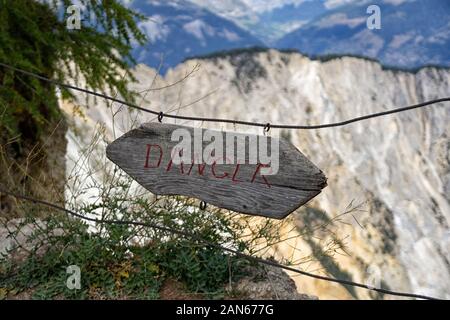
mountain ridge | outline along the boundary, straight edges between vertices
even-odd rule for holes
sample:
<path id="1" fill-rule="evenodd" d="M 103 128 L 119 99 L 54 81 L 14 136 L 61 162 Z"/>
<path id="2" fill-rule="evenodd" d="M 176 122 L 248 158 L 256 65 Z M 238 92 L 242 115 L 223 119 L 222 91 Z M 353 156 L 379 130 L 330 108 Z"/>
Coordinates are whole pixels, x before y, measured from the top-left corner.
<path id="1" fill-rule="evenodd" d="M 369 16 L 366 11 L 367 1 L 346 2 L 331 8 L 326 8 L 327 1 L 314 2 L 310 1 L 284 1 L 270 10 L 262 11 L 253 18 L 238 19 L 234 15 L 257 14 L 250 12 L 229 13 L 231 7 L 223 9 L 219 5 L 225 2 L 197 0 L 193 1 L 181 0 L 142 2 L 132 1 L 130 7 L 139 11 L 151 19 L 140 26 L 149 37 L 149 45 L 142 47 L 136 46 L 133 51 L 133 55 L 139 63 L 144 63 L 155 68 L 162 64 L 160 72 L 164 74 L 169 69 L 189 58 L 210 54 L 219 51 L 258 46 L 283 50 L 296 50 L 311 57 L 331 55 L 352 55 L 376 59 L 389 68 L 414 69 L 427 65 L 450 66 L 450 54 L 447 49 L 450 45 L 450 23 L 445 24 L 450 18 L 450 6 L 439 0 L 419 0 L 397 1 L 378 0 L 369 3 L 379 5 L 381 9 L 381 30 L 370 30 L 366 28 L 366 20 Z M 275 40 L 274 34 L 284 34 L 279 24 L 299 24 L 300 27 Z M 246 4 L 237 0 L 230 0 L 229 3 L 242 3 L 244 8 Z M 306 6 L 313 6 L 308 11 Z M 267 37 L 274 38 L 268 42 Z"/>
<path id="2" fill-rule="evenodd" d="M 439 0 L 413 0 L 409 1 L 402 1 L 397 4 L 390 4 L 385 1 L 373 1 L 369 3 L 379 5 L 381 16 L 381 30 L 369 30 L 366 26 L 366 20 L 369 16 L 366 12 L 367 2 L 345 5 L 329 11 L 309 23 L 279 39 L 275 45 L 276 48 L 295 48 L 310 55 L 337 54 L 358 54 L 376 58 L 385 64 L 413 68 L 428 64 L 432 64 L 450 66 L 450 54 L 447 49 L 450 45 L 450 24 L 445 21 L 450 21 L 450 3 Z"/>
<path id="3" fill-rule="evenodd" d="M 147 16 L 148 20 L 139 23 L 139 28 L 149 37 L 149 44 L 145 46 L 134 45 L 133 54 L 136 61 L 158 69 L 163 74 L 170 68 L 182 62 L 186 56 L 212 52 L 224 49 L 262 45 L 262 42 L 245 30 L 237 26 L 233 22 L 217 16 L 208 10 L 186 1 L 172 0 L 167 2 L 161 1 L 145 2 L 131 2 L 130 7 Z"/>
<path id="4" fill-rule="evenodd" d="M 280 49 L 268 47 L 263 47 L 255 46 L 257 47 L 241 48 L 218 51 L 202 55 L 192 56 L 185 57 L 181 64 L 193 60 L 204 60 L 229 57 L 245 53 L 261 53 L 268 52 L 272 50 L 282 53 L 288 53 L 286 54 L 294 53 L 306 57 L 312 61 L 316 61 L 325 62 L 348 57 L 349 58 L 355 58 L 373 62 L 380 64 L 382 70 L 393 71 L 397 71 L 411 73 L 417 73 L 423 69 L 428 68 L 432 68 L 450 70 L 450 66 L 442 65 L 436 65 L 432 64 L 409 68 L 407 67 L 400 67 L 393 65 L 387 65 L 376 58 L 362 55 L 352 54 L 340 54 L 312 55 L 302 52 L 297 49 Z"/>

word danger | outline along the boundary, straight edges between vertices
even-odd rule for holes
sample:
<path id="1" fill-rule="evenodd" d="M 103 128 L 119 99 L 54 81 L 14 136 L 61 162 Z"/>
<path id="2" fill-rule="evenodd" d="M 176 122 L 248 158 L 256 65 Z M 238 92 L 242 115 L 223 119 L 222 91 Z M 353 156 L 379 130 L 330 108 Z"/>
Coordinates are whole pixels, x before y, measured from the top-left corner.
<path id="1" fill-rule="evenodd" d="M 181 127 L 172 131 L 171 136 L 171 141 L 178 143 L 173 147 L 172 160 L 175 164 L 194 162 L 192 163 L 199 164 L 205 163 L 211 166 L 214 162 L 220 164 L 255 164 L 264 163 L 269 165 L 262 169 L 263 175 L 276 175 L 279 169 L 279 140 L 265 136 L 260 136 L 247 134 L 228 132 L 224 132 L 199 128 L 188 129 Z M 182 152 L 177 152 L 182 149 Z"/>
<path id="2" fill-rule="evenodd" d="M 197 174 L 196 175 L 207 177 L 212 177 L 218 179 L 229 179 L 234 183 L 242 182 L 239 177 L 244 178 L 242 175 L 242 168 L 243 164 L 238 163 L 234 165 L 228 165 L 229 171 L 219 170 L 218 165 L 219 164 L 216 160 L 209 161 L 210 165 L 206 163 L 196 163 L 192 160 L 188 163 L 180 162 L 177 165 L 174 160 L 174 154 L 180 155 L 182 152 L 177 149 L 172 149 L 171 155 L 167 163 L 163 163 L 164 155 L 164 149 L 158 144 L 147 144 L 145 154 L 144 169 L 161 169 L 168 173 L 175 169 L 180 174 L 189 176 Z M 245 177 L 247 182 L 250 178 L 250 183 L 259 182 L 259 178 L 266 186 L 270 188 L 270 184 L 266 176 L 260 172 L 269 165 L 259 163 L 255 165 L 253 170 L 245 170 L 245 173 L 252 175 L 249 177 Z M 175 153 L 174 150 L 178 150 Z"/>

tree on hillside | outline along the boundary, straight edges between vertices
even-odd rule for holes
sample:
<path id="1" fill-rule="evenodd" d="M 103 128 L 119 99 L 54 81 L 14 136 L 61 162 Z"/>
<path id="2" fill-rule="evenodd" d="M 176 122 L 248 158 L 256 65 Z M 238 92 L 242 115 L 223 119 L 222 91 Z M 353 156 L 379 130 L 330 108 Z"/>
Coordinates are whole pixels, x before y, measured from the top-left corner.
<path id="1" fill-rule="evenodd" d="M 126 83 L 133 79 L 128 70 L 135 62 L 130 54 L 132 42 L 143 44 L 147 37 L 138 29 L 137 22 L 145 17 L 123 6 L 119 0 L 81 0 L 77 1 L 81 19 L 80 28 L 74 29 L 67 28 L 67 19 L 74 13 L 70 9 L 73 1 L 65 0 L 13 0 L 0 0 L 0 62 L 31 71 L 37 74 L 63 82 L 69 78 L 83 77 L 90 88 L 97 89 L 109 89 L 132 101 L 134 96 L 127 88 Z M 47 158 L 52 158 L 55 165 L 55 152 L 63 157 L 65 152 L 65 126 L 57 101 L 56 88 L 52 84 L 0 67 L 0 144 L 1 148 L 0 169 L 11 174 L 0 177 L 0 183 L 17 185 L 29 192 L 34 193 L 28 181 L 34 179 L 41 180 L 39 189 L 48 184 L 42 180 L 48 180 L 48 175 L 57 170 Z M 52 153 L 47 152 L 39 146 L 49 142 L 50 136 L 56 137 L 60 142 L 51 141 Z M 62 89 L 63 98 L 73 98 L 67 90 Z M 30 159 L 30 153 L 41 150 Z M 42 194 L 49 193 L 45 189 Z"/>

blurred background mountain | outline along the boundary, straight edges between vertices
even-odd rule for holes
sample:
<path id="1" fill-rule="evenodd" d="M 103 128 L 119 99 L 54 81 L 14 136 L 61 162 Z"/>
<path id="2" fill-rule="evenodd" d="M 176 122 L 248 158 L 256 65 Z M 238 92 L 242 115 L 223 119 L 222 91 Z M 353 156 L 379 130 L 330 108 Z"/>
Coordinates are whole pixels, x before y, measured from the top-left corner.
<path id="1" fill-rule="evenodd" d="M 141 27 L 151 40 L 146 47 L 135 47 L 134 54 L 138 62 L 157 68 L 163 59 L 162 73 L 189 57 L 211 53 L 216 51 L 255 46 L 264 46 L 272 48 L 298 50 L 302 53 L 310 55 L 349 54 L 374 58 L 386 65 L 404 68 L 417 68 L 428 64 L 450 66 L 450 2 L 441 0 L 384 0 L 378 1 L 356 0 L 288 0 L 268 1 L 246 0 L 190 0 L 148 1 L 126 0 L 129 6 L 149 17 L 148 21 L 141 23 Z M 368 5 L 377 4 L 381 10 L 381 29 L 369 30 L 366 25 Z"/>

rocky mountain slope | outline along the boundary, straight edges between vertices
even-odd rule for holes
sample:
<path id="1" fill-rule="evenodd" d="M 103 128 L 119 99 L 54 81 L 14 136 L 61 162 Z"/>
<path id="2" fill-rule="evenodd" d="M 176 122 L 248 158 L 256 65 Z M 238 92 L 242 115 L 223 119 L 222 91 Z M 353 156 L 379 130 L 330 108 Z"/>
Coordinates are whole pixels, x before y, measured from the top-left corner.
<path id="1" fill-rule="evenodd" d="M 133 55 L 137 61 L 155 68 L 161 67 L 162 73 L 188 58 L 218 51 L 257 46 L 267 46 L 272 48 L 296 50 L 309 55 L 350 54 L 374 58 L 387 65 L 411 69 L 427 65 L 449 66 L 450 24 L 450 3 L 446 0 L 287 0 L 267 1 L 243 0 L 197 0 L 143 1 L 127 0 L 127 5 L 143 14 L 149 20 L 141 22 L 139 26 L 148 37 L 150 42 L 143 46 L 134 46 Z M 369 5 L 376 5 L 380 8 L 381 22 L 381 29 L 368 30 L 366 22 L 371 14 L 367 12 Z"/>
<path id="2" fill-rule="evenodd" d="M 393 289 L 450 298 L 450 109 L 446 103 L 353 124 L 341 128 L 300 131 L 271 130 L 271 135 L 281 135 L 288 138 L 328 176 L 328 187 L 310 203 L 310 208 L 292 214 L 292 221 L 285 226 L 286 236 L 304 234 L 301 238 L 294 238 L 279 244 L 277 250 L 278 257 L 290 258 L 303 263 L 299 266 L 305 270 Z M 289 124 L 315 124 L 332 122 L 450 95 L 450 71 L 445 69 L 426 68 L 414 73 L 386 70 L 378 63 L 362 59 L 344 57 L 323 62 L 311 60 L 297 53 L 283 53 L 271 50 L 266 52 L 254 52 L 246 51 L 204 59 L 188 61 L 169 71 L 163 79 L 155 74 L 155 70 L 143 65 L 136 67 L 135 74 L 139 82 L 132 87 L 145 95 L 141 105 L 156 110 L 181 114 Z M 76 116 L 73 121 L 82 128 L 76 136 L 74 130 L 69 131 L 68 170 L 73 166 L 72 160 L 88 142 L 95 123 L 102 122 L 112 138 L 112 113 L 117 111 L 114 130 L 116 137 L 128 130 L 133 120 L 139 123 L 157 119 L 143 113 L 130 112 L 122 106 L 114 105 L 109 110 L 101 100 L 90 100 L 85 121 Z M 300 291 L 321 298 L 382 298 L 362 290 L 296 276 L 295 280 Z M 177 121 L 177 123 L 248 132 L 263 133 L 260 129 L 237 126 Z M 179 82 L 196 64 L 200 64 L 199 70 L 185 80 Z M 317 229 L 313 236 L 305 231 L 321 224 L 329 227 Z M 353 207 L 361 203 L 359 209 L 346 214 L 347 207 Z M 150 89 L 173 85 L 161 90 L 144 91 Z M 73 106 L 65 105 L 65 109 L 71 114 Z"/>

